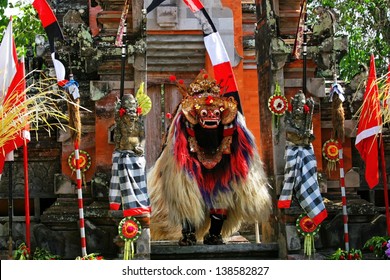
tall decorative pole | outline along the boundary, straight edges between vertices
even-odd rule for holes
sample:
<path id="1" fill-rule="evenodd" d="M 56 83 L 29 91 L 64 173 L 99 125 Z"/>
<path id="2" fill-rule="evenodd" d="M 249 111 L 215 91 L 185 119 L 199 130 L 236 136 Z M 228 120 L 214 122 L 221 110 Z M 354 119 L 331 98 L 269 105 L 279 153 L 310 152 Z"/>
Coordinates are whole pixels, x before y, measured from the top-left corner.
<path id="1" fill-rule="evenodd" d="M 29 194 L 29 190 L 28 163 L 28 151 L 26 138 L 23 145 L 23 152 L 24 172 L 24 189 L 25 199 L 24 197 L 25 205 L 25 220 L 26 226 L 25 224 L 26 244 L 29 251 L 30 253 L 31 248 L 30 227 L 30 208 L 29 199 L 30 199 Z"/>
<path id="2" fill-rule="evenodd" d="M 343 219 L 344 237 L 345 251 L 350 251 L 349 242 L 348 219 L 347 208 L 347 203 L 345 185 L 344 167 L 343 154 L 343 147 L 341 142 L 339 140 L 339 160 L 340 180 L 340 184 L 342 200 L 342 207 Z"/>
<path id="3" fill-rule="evenodd" d="M 69 104 L 69 122 L 72 128 L 71 135 L 74 145 L 74 161 L 76 172 L 77 198 L 78 197 L 79 223 L 82 258 L 87 255 L 86 242 L 85 228 L 84 211 L 83 203 L 82 184 L 82 179 L 80 163 L 80 152 L 79 147 L 81 143 L 81 121 L 79 108 L 80 104 L 80 97 L 78 87 L 78 83 L 74 80 L 72 72 L 69 75 L 69 80 L 65 86 L 66 91 L 69 95 L 74 104 Z"/>
<path id="4" fill-rule="evenodd" d="M 121 47 L 121 70 L 120 91 L 120 99 L 122 99 L 124 92 L 125 69 L 127 53 L 127 46 L 126 42 L 127 30 L 127 19 L 128 11 L 130 3 L 130 0 L 126 0 L 124 6 L 124 8 L 122 12 L 117 34 L 115 42 L 115 46 L 120 47 Z"/>
<path id="5" fill-rule="evenodd" d="M 332 115 L 333 137 L 336 141 L 338 146 L 338 155 L 340 178 L 340 185 L 342 205 L 343 223 L 344 237 L 345 251 L 350 251 L 349 236 L 348 223 L 347 202 L 345 184 L 344 162 L 343 159 L 343 145 L 345 136 L 344 127 L 344 114 L 343 103 L 345 99 L 343 89 L 338 83 L 336 50 L 334 44 L 334 37 L 336 33 L 336 20 L 335 16 L 329 9 L 328 12 L 330 14 L 333 24 L 332 23 L 333 49 L 332 57 L 333 63 L 333 84 L 330 92 L 330 96 L 329 101 L 332 102 Z"/>
<path id="6" fill-rule="evenodd" d="M 302 47 L 303 65 L 303 81 L 302 90 L 305 96 L 307 95 L 307 85 L 306 87 L 307 79 L 307 31 L 308 33 L 306 21 L 307 21 L 307 12 L 305 11 L 304 17 L 304 21 L 303 42 Z"/>
<path id="7" fill-rule="evenodd" d="M 65 80 L 65 85 L 61 85 L 69 98 L 72 102 L 68 106 L 69 120 L 69 124 L 72 128 L 70 132 L 74 147 L 74 158 L 71 154 L 71 163 L 74 167 L 76 172 L 76 182 L 78 203 L 79 219 L 80 241 L 82 257 L 85 257 L 87 254 L 87 249 L 85 229 L 84 209 L 83 204 L 83 200 L 82 185 L 83 181 L 82 176 L 82 169 L 80 157 L 81 131 L 81 125 L 82 127 L 80 112 L 80 99 L 79 86 L 78 82 L 74 80 L 74 76 L 72 72 L 71 62 L 70 55 L 68 56 L 70 73 L 69 74 L 69 81 Z"/>
<path id="8" fill-rule="evenodd" d="M 12 185 L 13 165 L 13 160 L 10 160 L 9 163 L 9 172 L 8 191 L 8 208 L 9 224 L 8 229 L 9 241 L 9 257 L 12 258 L 12 235 L 13 215 L 13 200 Z"/>
<path id="9" fill-rule="evenodd" d="M 81 247 L 82 255 L 83 257 L 87 255 L 86 245 L 85 224 L 84 217 L 83 204 L 82 185 L 82 181 L 80 167 L 79 146 L 79 142 L 76 140 L 74 143 L 75 152 L 76 170 L 77 190 L 78 198 L 79 220 L 80 235 L 81 241 Z"/>

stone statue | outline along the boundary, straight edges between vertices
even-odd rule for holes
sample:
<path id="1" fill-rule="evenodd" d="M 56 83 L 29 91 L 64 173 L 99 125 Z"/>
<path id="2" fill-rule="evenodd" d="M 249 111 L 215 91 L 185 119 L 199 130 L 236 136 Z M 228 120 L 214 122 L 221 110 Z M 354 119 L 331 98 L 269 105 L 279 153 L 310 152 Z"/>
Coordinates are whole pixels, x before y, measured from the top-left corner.
<path id="1" fill-rule="evenodd" d="M 311 98 L 306 98 L 301 90 L 291 99 L 291 108 L 286 114 L 285 118 L 286 128 L 286 144 L 285 157 L 286 161 L 283 187 L 278 202 L 278 208 L 290 208 L 293 194 L 294 194 L 301 207 L 313 221 L 317 226 L 328 216 L 320 191 L 317 176 L 317 164 L 313 148 L 312 142 L 315 138 L 312 129 L 312 118 L 314 106 L 314 100 Z"/>
<path id="2" fill-rule="evenodd" d="M 119 210 L 121 203 L 125 217 L 130 216 L 149 215 L 150 211 L 150 204 L 147 192 L 146 179 L 146 161 L 144 157 L 144 148 L 145 136 L 143 122 L 140 108 L 135 97 L 131 94 L 126 94 L 117 104 L 115 110 L 115 120 L 116 124 L 114 134 L 115 149 L 113 153 L 113 158 L 112 175 L 110 183 L 109 197 L 110 207 L 111 210 Z"/>
<path id="3" fill-rule="evenodd" d="M 137 113 L 137 102 L 132 94 L 128 94 L 123 96 L 121 102 L 118 102 L 116 107 L 115 118 L 116 126 L 114 132 L 114 138 L 115 146 L 116 150 L 122 150 L 133 151 L 136 155 L 141 156 L 144 154 L 144 149 L 145 137 L 144 126 L 142 120 Z"/>
<path id="4" fill-rule="evenodd" d="M 286 126 L 286 140 L 291 142 L 297 145 L 309 145 L 315 138 L 313 134 L 312 127 L 312 116 L 314 108 L 314 102 L 312 98 L 306 98 L 302 91 L 299 91 L 292 100 L 292 110 L 286 112 L 285 120 Z"/>

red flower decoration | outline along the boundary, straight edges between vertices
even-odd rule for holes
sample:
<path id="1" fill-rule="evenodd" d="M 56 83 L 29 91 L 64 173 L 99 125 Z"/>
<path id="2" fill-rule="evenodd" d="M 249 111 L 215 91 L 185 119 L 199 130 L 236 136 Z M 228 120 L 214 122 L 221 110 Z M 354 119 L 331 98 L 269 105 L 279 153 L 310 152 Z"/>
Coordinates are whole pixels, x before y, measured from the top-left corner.
<path id="1" fill-rule="evenodd" d="M 306 216 L 301 219 L 299 224 L 302 229 L 305 233 L 310 233 L 315 231 L 316 230 L 316 226 L 312 220 L 307 216 Z"/>
<path id="2" fill-rule="evenodd" d="M 87 152 L 83 150 L 79 150 L 79 168 L 81 172 L 85 172 L 90 168 L 91 164 L 91 157 L 88 152 Z M 72 171 L 76 171 L 77 169 L 75 152 L 73 152 L 69 155 L 68 160 L 68 164 Z"/>
<path id="3" fill-rule="evenodd" d="M 166 118 L 171 119 L 172 117 L 171 113 L 166 113 Z"/>
<path id="4" fill-rule="evenodd" d="M 205 101 L 206 105 L 211 105 L 213 103 L 214 99 L 212 96 L 208 95 Z"/>
<path id="5" fill-rule="evenodd" d="M 177 82 L 180 84 L 184 84 L 184 80 L 181 79 Z"/>
<path id="6" fill-rule="evenodd" d="M 175 75 L 171 75 L 169 78 L 171 82 L 177 81 L 176 80 L 176 76 Z"/>
<path id="7" fill-rule="evenodd" d="M 285 96 L 277 94 L 275 94 L 268 99 L 268 107 L 271 112 L 276 115 L 283 115 L 285 112 L 288 106 L 288 102 Z"/>
<path id="8" fill-rule="evenodd" d="M 329 139 L 324 143 L 322 152 L 325 159 L 332 162 L 336 162 L 339 161 L 339 147 L 338 149 L 339 144 L 337 140 L 331 139 Z"/>
<path id="9" fill-rule="evenodd" d="M 121 109 L 120 107 L 119 112 L 120 117 L 123 117 L 126 113 L 126 109 L 122 108 Z"/>
<path id="10" fill-rule="evenodd" d="M 307 234 L 314 236 L 317 232 L 318 234 L 319 228 L 320 226 L 315 224 L 311 218 L 304 214 L 301 214 L 298 218 L 296 222 L 297 231 L 303 235 L 304 236 L 309 235 Z"/>
<path id="11" fill-rule="evenodd" d="M 209 78 L 208 77 L 208 74 L 204 74 L 203 77 L 205 79 Z"/>
<path id="12" fill-rule="evenodd" d="M 308 112 L 309 114 L 310 108 L 305 104 L 303 108 L 305 114 L 306 113 L 307 114 Z"/>
<path id="13" fill-rule="evenodd" d="M 133 217 L 124 217 L 126 218 L 122 219 L 118 227 L 118 231 L 121 238 L 126 241 L 135 241 L 140 236 L 141 232 L 141 226 L 138 220 L 137 220 Z"/>
<path id="14" fill-rule="evenodd" d="M 142 114 L 142 108 L 141 107 L 137 107 L 137 108 L 136 112 L 138 116 Z"/>

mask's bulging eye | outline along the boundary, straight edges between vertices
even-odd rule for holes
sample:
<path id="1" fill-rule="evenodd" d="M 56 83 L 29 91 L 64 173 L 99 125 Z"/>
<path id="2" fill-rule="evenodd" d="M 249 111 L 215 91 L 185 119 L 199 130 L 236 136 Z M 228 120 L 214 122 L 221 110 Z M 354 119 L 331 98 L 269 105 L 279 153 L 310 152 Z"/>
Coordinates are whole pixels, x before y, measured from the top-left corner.
<path id="1" fill-rule="evenodd" d="M 219 117 L 220 117 L 220 111 L 221 110 L 217 109 L 215 110 L 214 111 L 214 116 Z"/>
<path id="2" fill-rule="evenodd" d="M 206 117 L 207 115 L 207 110 L 203 109 L 202 111 L 201 109 L 200 116 L 202 117 Z"/>

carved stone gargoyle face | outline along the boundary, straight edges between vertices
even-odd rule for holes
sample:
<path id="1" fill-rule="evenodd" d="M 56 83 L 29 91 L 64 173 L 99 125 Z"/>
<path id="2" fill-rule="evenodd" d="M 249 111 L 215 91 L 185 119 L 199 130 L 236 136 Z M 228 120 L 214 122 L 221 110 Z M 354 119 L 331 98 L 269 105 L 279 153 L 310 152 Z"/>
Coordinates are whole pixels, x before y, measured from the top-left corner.
<path id="1" fill-rule="evenodd" d="M 237 103 L 233 97 L 226 98 L 222 96 L 220 96 L 209 94 L 204 94 L 196 96 L 189 96 L 182 101 L 182 111 L 186 118 L 188 122 L 194 125 L 198 124 L 202 127 L 206 129 L 215 129 L 221 124 L 225 125 L 231 123 L 235 118 L 237 114 Z"/>
<path id="2" fill-rule="evenodd" d="M 133 95 L 131 94 L 127 94 L 122 97 L 122 107 L 125 111 L 126 109 L 126 114 L 129 115 L 129 116 L 131 120 L 135 120 L 138 118 L 137 113 L 137 102 Z"/>

